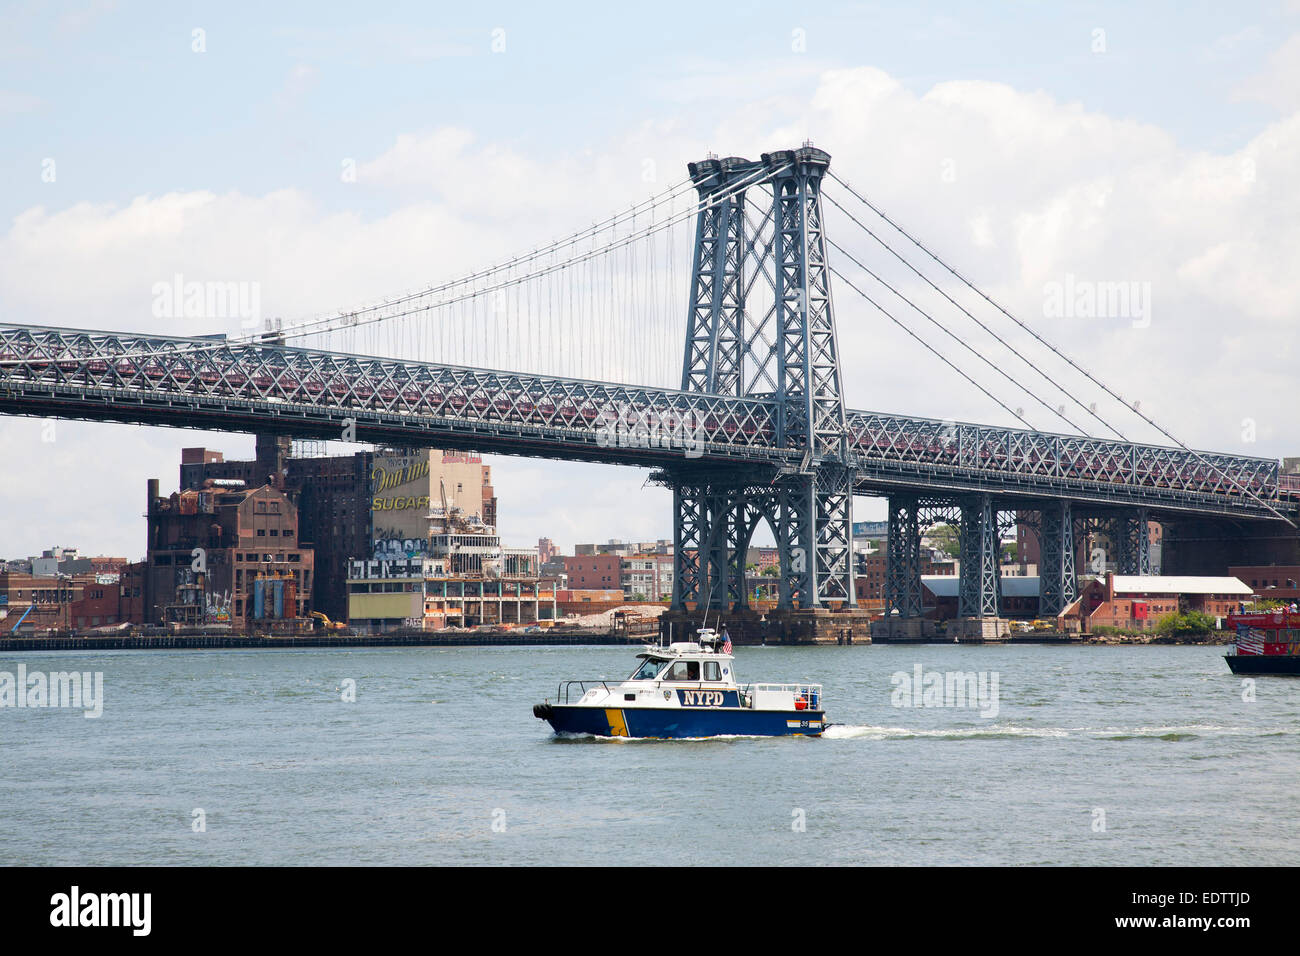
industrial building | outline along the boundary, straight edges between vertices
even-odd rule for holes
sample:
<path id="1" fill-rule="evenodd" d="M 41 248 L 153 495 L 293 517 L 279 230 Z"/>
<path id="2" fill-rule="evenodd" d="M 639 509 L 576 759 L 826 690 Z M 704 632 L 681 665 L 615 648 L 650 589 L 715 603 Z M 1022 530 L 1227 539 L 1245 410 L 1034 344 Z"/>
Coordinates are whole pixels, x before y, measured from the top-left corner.
<path id="1" fill-rule="evenodd" d="M 51 628 L 67 628 L 71 626 L 71 605 L 81 596 L 83 585 L 66 577 L 39 575 L 3 569 L 0 573 L 0 622 L 5 632 L 18 628 L 23 631 Z"/>
<path id="2" fill-rule="evenodd" d="M 491 470 L 476 453 L 431 450 L 358 451 L 351 455 L 297 454 L 288 438 L 258 434 L 253 461 L 226 461 L 221 452 L 200 448 L 183 448 L 179 482 L 182 489 L 199 489 L 208 479 L 239 482 L 250 488 L 272 481 L 293 499 L 298 509 L 302 540 L 313 547 L 316 565 L 311 599 L 314 608 L 337 620 L 349 616 L 347 583 L 351 561 L 379 557 L 417 557 L 427 553 L 429 514 L 440 507 L 454 508 L 483 527 L 495 528 L 498 503 L 491 483 Z"/>
<path id="3" fill-rule="evenodd" d="M 147 501 L 147 552 L 142 587 L 143 623 L 195 625 L 218 623 L 245 629 L 257 624 L 304 618 L 310 615 L 314 568 L 314 551 L 300 540 L 297 508 L 288 494 L 268 483 L 256 488 L 221 488 L 210 482 L 203 488 L 159 496 L 157 479 L 149 479 Z"/>
<path id="4" fill-rule="evenodd" d="M 438 630 L 443 628 L 503 624 L 524 624 L 556 618 L 556 590 L 533 575 L 467 576 L 448 573 L 448 556 L 433 558 L 407 558 L 351 561 L 348 582 L 349 624 L 358 631 L 371 632 L 398 629 Z"/>
<path id="5" fill-rule="evenodd" d="M 376 527 L 388 529 L 376 533 L 373 558 L 350 561 L 346 587 L 348 621 L 355 629 L 373 631 L 398 628 L 431 629 L 503 624 L 526 624 L 556 617 L 555 584 L 540 580 L 538 550 L 506 547 L 483 513 L 495 516 L 495 498 L 491 496 L 490 473 L 474 456 L 460 455 L 450 463 L 444 455 L 441 472 L 433 464 L 434 451 L 416 455 L 376 457 L 373 505 Z M 481 466 L 480 471 L 461 474 L 447 464 Z"/>
<path id="6" fill-rule="evenodd" d="M 1276 600 L 1289 603 L 1300 601 L 1300 565 L 1239 565 L 1228 568 L 1228 575 L 1237 578 L 1252 589 L 1254 595 L 1266 600 Z"/>
<path id="7" fill-rule="evenodd" d="M 1068 628 L 1073 621 L 1085 633 L 1099 626 L 1115 627 L 1124 630 L 1146 630 L 1154 628 L 1161 618 L 1178 612 L 1199 611 L 1221 620 L 1251 600 L 1253 589 L 1235 577 L 1158 576 L 1115 575 L 1109 571 L 1104 577 L 1091 580 L 1083 585 L 1079 598 L 1061 615 Z"/>
<path id="8" fill-rule="evenodd" d="M 999 605 L 1000 615 L 1010 619 L 1035 619 L 1039 611 L 1039 591 L 1040 583 L 1038 577 L 1005 575 L 1000 578 L 1001 599 Z M 922 601 L 927 617 L 937 620 L 950 620 L 958 617 L 958 605 L 959 577 L 952 574 L 927 574 L 922 576 Z"/>
<path id="9" fill-rule="evenodd" d="M 130 620 L 122 601 L 121 574 L 116 572 L 90 572 L 72 575 L 39 575 L 0 569 L 0 633 L 14 632 L 24 634 L 48 630 L 87 629 L 118 625 Z"/>

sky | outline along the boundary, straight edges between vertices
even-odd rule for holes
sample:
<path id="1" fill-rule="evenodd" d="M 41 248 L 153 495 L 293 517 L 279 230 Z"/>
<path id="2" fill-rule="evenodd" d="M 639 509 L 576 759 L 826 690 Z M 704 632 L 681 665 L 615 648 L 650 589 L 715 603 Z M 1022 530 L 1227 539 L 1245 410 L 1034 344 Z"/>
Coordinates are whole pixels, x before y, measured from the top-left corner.
<path id="1" fill-rule="evenodd" d="M 151 289 L 174 275 L 257 283 L 264 313 L 299 319 L 451 278 L 627 207 L 707 153 L 749 156 L 810 141 L 830 152 L 836 174 L 868 193 L 953 265 L 1189 446 L 1271 457 L 1300 453 L 1300 426 L 1293 415 L 1300 274 L 1294 267 L 1300 220 L 1300 3 L 826 3 L 805 11 L 783 4 L 387 5 L 85 2 L 0 5 L 0 313 L 8 322 L 201 335 L 203 322 L 155 317 Z M 24 557 L 55 545 L 136 558 L 144 554 L 143 490 L 150 476 L 175 489 L 180 447 L 202 445 L 249 457 L 252 437 L 121 425 L 0 418 L 0 557 Z M 671 537 L 670 496 L 635 469 L 490 456 L 507 544 Z M 846 398 L 853 407 L 1010 425 L 1005 412 L 846 290 L 835 290 Z M 1061 288 L 1130 282 L 1144 304 L 1140 315 L 1091 317 L 1052 307 Z M 1169 443 L 1134 416 L 1110 409 L 1131 439 Z M 858 519 L 882 518 L 882 501 L 857 499 Z M 1087 405 L 1099 396 L 1071 378 L 1068 388 Z"/>

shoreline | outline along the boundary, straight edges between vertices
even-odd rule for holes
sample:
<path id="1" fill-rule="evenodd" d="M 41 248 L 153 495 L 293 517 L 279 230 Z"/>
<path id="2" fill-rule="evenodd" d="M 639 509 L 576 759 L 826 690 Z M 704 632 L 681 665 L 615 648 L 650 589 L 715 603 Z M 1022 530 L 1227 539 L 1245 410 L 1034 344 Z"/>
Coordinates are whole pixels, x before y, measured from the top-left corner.
<path id="1" fill-rule="evenodd" d="M 43 651 L 86 650 L 229 649 L 275 649 L 341 647 L 369 648 L 418 646 L 441 647 L 531 646 L 638 646 L 654 642 L 654 635 L 627 635 L 601 630 L 510 634 L 435 633 L 402 635 L 370 635 L 238 636 L 230 634 L 115 635 L 43 637 L 0 637 L 0 653 L 37 653 Z M 740 644 L 736 647 L 802 647 L 943 645 L 981 643 L 996 646 L 1035 645 L 1090 646 L 1229 646 L 1235 638 L 1229 633 L 1180 637 L 1133 635 L 1074 636 L 1046 634 L 1032 637 L 980 642 L 959 642 L 948 640 L 855 642 L 847 645 L 825 642 Z"/>
<path id="2" fill-rule="evenodd" d="M 65 650 L 184 649 L 267 649 L 345 647 L 366 648 L 416 646 L 555 646 L 588 645 L 625 646 L 644 644 L 642 637 L 631 638 L 605 631 L 573 632 L 528 634 L 481 634 L 477 635 L 436 633 L 413 635 L 305 635 L 300 637 L 282 636 L 239 636 L 227 634 L 124 635 L 0 638 L 0 653 Z"/>

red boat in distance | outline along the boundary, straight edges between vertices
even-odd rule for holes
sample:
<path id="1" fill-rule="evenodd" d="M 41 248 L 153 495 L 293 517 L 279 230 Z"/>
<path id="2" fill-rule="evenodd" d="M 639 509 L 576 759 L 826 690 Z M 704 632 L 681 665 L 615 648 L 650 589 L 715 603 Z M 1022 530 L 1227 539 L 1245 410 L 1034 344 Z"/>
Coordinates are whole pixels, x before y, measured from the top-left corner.
<path id="1" fill-rule="evenodd" d="M 1228 625 L 1236 631 L 1236 643 L 1225 658 L 1233 674 L 1283 674 L 1300 675 L 1300 612 L 1279 608 L 1274 610 L 1236 613 L 1228 616 Z"/>

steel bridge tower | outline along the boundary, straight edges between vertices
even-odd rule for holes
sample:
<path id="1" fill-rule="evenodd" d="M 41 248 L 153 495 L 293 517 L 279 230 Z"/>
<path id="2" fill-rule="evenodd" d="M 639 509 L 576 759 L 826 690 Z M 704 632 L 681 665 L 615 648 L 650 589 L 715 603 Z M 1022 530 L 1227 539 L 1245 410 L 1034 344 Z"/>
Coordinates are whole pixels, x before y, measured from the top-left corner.
<path id="1" fill-rule="evenodd" d="M 854 459 L 849 453 L 821 201 L 821 186 L 831 158 L 825 151 L 809 146 L 763 154 L 760 161 L 710 158 L 688 166 L 702 204 L 697 220 L 682 386 L 685 391 L 776 399 L 775 440 L 798 462 L 771 475 L 738 474 L 730 469 L 678 467 L 664 469 L 665 481 L 674 490 L 674 610 L 733 611 L 747 606 L 744 559 L 757 523 L 767 519 L 777 540 L 779 610 L 855 606 L 851 542 Z"/>

